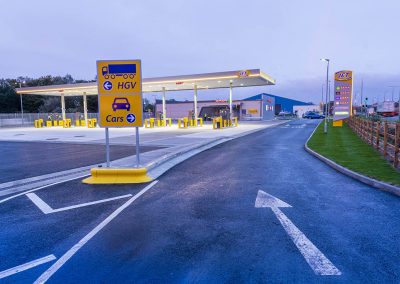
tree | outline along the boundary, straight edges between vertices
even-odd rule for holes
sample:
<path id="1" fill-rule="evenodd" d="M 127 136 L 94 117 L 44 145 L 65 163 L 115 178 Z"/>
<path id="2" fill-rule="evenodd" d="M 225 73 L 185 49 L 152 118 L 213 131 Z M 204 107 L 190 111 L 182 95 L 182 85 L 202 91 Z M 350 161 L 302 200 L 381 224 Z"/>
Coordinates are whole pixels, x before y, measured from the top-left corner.
<path id="1" fill-rule="evenodd" d="M 144 107 L 144 111 L 147 112 L 154 112 L 154 104 L 151 104 L 149 100 L 146 97 L 143 101 Z"/>
<path id="2" fill-rule="evenodd" d="M 60 98 L 58 97 L 49 97 L 44 100 L 43 104 L 38 107 L 38 112 L 41 113 L 57 113 L 61 112 L 60 102 Z"/>
<path id="3" fill-rule="evenodd" d="M 93 82 L 93 80 L 75 80 L 69 73 L 64 76 L 56 76 L 46 75 L 35 79 L 21 76 L 16 79 L 0 79 L 0 112 L 7 113 L 20 112 L 20 99 L 18 94 L 16 93 L 15 88 L 17 88 L 21 85 L 27 87 L 45 86 L 52 85 Z M 23 95 L 23 104 L 24 112 L 30 113 L 43 112 L 60 112 L 60 99 L 57 97 L 47 97 L 35 95 Z M 69 112 L 83 112 L 83 106 L 82 97 L 68 97 L 66 100 L 66 110 Z M 98 108 L 97 96 L 88 96 L 88 111 L 93 112 L 97 112 Z"/>
<path id="4" fill-rule="evenodd" d="M 2 79 L 0 79 L 0 112 L 3 113 L 16 112 L 20 111 L 20 108 L 19 97 L 15 91 L 14 87 L 13 87 L 9 81 Z"/>

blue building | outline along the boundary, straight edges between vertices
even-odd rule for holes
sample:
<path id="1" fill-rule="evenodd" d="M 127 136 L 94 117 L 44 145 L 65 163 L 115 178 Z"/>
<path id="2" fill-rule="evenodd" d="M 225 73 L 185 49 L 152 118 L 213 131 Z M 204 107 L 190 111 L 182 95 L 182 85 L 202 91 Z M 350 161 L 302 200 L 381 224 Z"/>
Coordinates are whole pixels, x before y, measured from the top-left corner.
<path id="1" fill-rule="evenodd" d="M 282 111 L 284 111 L 292 113 L 293 111 L 293 106 L 313 105 L 313 103 L 308 103 L 283 97 L 265 93 L 262 93 L 257 95 L 246 98 L 244 101 L 252 101 L 261 100 L 263 94 L 264 95 L 269 96 L 274 98 L 275 100 L 275 114 L 277 114 Z"/>

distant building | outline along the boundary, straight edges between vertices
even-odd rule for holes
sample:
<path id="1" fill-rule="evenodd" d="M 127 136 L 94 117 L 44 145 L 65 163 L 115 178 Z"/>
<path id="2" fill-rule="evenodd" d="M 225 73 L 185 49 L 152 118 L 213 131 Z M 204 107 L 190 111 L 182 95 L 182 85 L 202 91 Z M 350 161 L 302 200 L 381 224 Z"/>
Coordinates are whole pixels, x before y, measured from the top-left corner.
<path id="1" fill-rule="evenodd" d="M 233 100 L 233 114 L 241 120 L 264 120 L 273 119 L 275 115 L 282 111 L 293 112 L 293 106 L 297 106 L 302 105 L 306 106 L 312 104 L 264 93 L 241 100 Z M 204 101 L 198 101 L 197 105 L 198 117 L 210 119 L 217 116 L 227 116 L 229 113 L 229 101 L 225 100 L 208 100 Z M 194 116 L 194 105 L 193 101 L 186 101 L 166 100 L 166 112 L 168 118 L 176 119 L 186 117 L 190 117 Z M 160 118 L 162 111 L 162 100 L 156 100 L 156 116 Z"/>
<path id="2" fill-rule="evenodd" d="M 277 114 L 282 111 L 287 112 L 294 113 L 294 111 L 293 107 L 296 106 L 309 106 L 314 104 L 291 99 L 274 95 L 270 94 L 263 93 L 248 98 L 244 100 L 260 100 L 262 94 L 263 95 L 267 95 L 275 98 L 275 114 Z"/>

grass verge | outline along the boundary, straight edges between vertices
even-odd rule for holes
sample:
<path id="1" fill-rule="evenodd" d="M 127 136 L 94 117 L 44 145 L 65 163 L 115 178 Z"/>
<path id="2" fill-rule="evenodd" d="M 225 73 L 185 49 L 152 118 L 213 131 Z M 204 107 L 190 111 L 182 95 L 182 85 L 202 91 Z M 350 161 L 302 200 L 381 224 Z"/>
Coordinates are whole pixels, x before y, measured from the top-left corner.
<path id="1" fill-rule="evenodd" d="M 393 168 L 388 161 L 385 160 L 380 153 L 373 148 L 358 137 L 345 123 L 343 127 L 332 127 L 332 123 L 328 123 L 328 134 L 323 134 L 323 123 L 321 123 L 311 138 L 308 143 L 308 147 L 316 152 L 340 165 L 363 175 L 382 181 L 398 186 L 400 186 L 400 172 Z"/>

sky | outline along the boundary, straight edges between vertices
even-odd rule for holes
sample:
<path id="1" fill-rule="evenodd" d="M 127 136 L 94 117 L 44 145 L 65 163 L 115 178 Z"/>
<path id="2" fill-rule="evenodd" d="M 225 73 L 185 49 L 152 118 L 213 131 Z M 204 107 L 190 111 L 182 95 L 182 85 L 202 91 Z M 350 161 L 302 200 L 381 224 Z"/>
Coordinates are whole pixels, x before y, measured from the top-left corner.
<path id="1" fill-rule="evenodd" d="M 1 13 L 0 20 L 0 78 L 15 78 L 19 76 L 38 77 L 45 75 L 61 75 L 70 74 L 76 79 L 93 79 L 96 71 L 96 60 L 129 59 L 142 59 L 143 78 L 259 68 L 276 80 L 276 86 L 269 86 L 234 89 L 235 98 L 242 98 L 264 92 L 286 97 L 317 103 L 321 101 L 322 89 L 326 79 L 326 63 L 319 58 L 330 58 L 330 80 L 336 70 L 353 70 L 355 79 L 354 94 L 359 97 L 361 81 L 364 80 L 364 97 L 370 97 L 369 101 L 392 97 L 392 88 L 387 86 L 400 86 L 400 48 L 399 20 L 400 0 L 375 1 L 369 0 L 318 0 L 288 1 L 256 0 L 249 1 L 225 0 L 173 0 L 165 1 L 145 0 L 81 1 L 71 0 L 66 1 L 42 0 L 29 1 L 15 0 L 0 0 Z M 199 99 L 226 99 L 229 91 L 225 89 L 201 91 Z M 191 99 L 191 92 L 178 92 L 169 96 L 178 99 Z M 400 87 L 394 89 L 395 100 L 400 94 Z"/>

